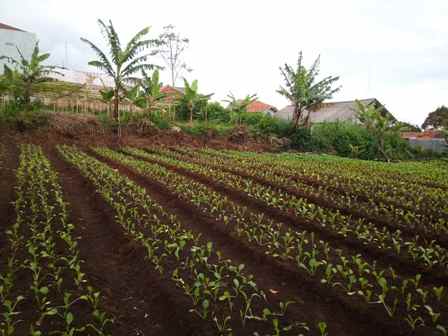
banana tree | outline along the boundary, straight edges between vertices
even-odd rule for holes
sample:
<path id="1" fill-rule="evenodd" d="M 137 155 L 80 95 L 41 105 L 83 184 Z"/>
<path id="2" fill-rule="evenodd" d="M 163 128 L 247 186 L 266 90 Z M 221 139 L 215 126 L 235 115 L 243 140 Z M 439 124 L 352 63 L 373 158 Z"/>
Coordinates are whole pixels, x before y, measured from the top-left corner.
<path id="1" fill-rule="evenodd" d="M 182 99 L 183 102 L 186 106 L 188 110 L 189 114 L 189 121 L 191 125 L 193 121 L 193 116 L 195 108 L 200 105 L 207 102 L 213 94 L 205 95 L 199 94 L 198 89 L 198 80 L 193 80 L 191 84 L 184 78 L 184 95 Z"/>
<path id="2" fill-rule="evenodd" d="M 227 99 L 223 101 L 228 102 L 228 110 L 230 111 L 232 119 L 236 121 L 237 125 L 241 125 L 242 117 L 243 113 L 247 112 L 247 109 L 249 105 L 253 102 L 257 100 L 257 96 L 256 94 L 248 95 L 243 99 L 236 99 L 234 95 L 231 93 L 227 95 Z"/>
<path id="3" fill-rule="evenodd" d="M 64 75 L 55 69 L 61 69 L 61 67 L 42 64 L 50 57 L 50 53 L 40 53 L 39 44 L 37 41 L 35 44 L 30 58 L 28 59 L 24 56 L 21 50 L 17 46 L 11 45 L 16 48 L 19 58 L 17 59 L 7 56 L 0 56 L 0 60 L 5 60 L 13 67 L 8 67 L 5 63 L 4 68 L 5 81 L 7 84 L 7 89 L 14 97 L 17 103 L 24 105 L 27 110 L 31 107 L 31 98 L 40 84 L 51 82 L 56 80 L 50 75 L 58 74 L 62 76 Z"/>
<path id="4" fill-rule="evenodd" d="M 142 79 L 138 83 L 133 89 L 129 90 L 127 97 L 132 103 L 150 113 L 158 108 L 163 100 L 167 95 L 161 91 L 163 84 L 159 80 L 159 72 L 156 68 L 151 76 L 145 71 L 142 72 Z"/>
<path id="5" fill-rule="evenodd" d="M 339 91 L 340 87 L 333 88 L 334 83 L 339 80 L 339 76 L 328 76 L 322 79 L 318 80 L 320 63 L 320 57 L 317 58 L 309 69 L 303 65 L 303 56 L 301 51 L 299 54 L 296 67 L 286 64 L 280 70 L 285 82 L 285 87 L 281 86 L 277 92 L 288 99 L 291 103 L 293 107 L 293 114 L 294 128 L 298 127 L 299 123 L 303 122 L 306 127 L 309 127 L 309 123 L 310 113 L 320 105 L 324 100 L 332 98 L 333 94 Z"/>
<path id="6" fill-rule="evenodd" d="M 145 38 L 149 31 L 149 27 L 144 28 L 134 35 L 123 49 L 121 42 L 111 20 L 107 26 L 102 20 L 98 20 L 98 23 L 108 44 L 110 58 L 97 46 L 86 38 L 81 38 L 81 40 L 89 45 L 97 55 L 98 59 L 90 61 L 88 64 L 97 68 L 103 71 L 112 78 L 114 82 L 113 93 L 113 100 L 114 104 L 113 111 L 113 118 L 119 122 L 119 102 L 126 97 L 127 90 L 127 85 L 139 80 L 134 75 L 142 71 L 154 69 L 155 65 L 148 63 L 149 57 L 155 55 L 155 51 L 144 54 L 140 53 L 154 44 L 154 40 Z"/>

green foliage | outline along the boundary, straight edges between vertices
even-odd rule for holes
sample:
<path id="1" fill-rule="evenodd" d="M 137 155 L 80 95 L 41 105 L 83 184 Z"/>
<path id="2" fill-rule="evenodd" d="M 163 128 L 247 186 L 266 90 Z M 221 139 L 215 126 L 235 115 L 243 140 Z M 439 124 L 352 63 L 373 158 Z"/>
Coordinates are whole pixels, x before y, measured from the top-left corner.
<path id="1" fill-rule="evenodd" d="M 293 148 L 302 151 L 312 151 L 316 149 L 311 135 L 311 129 L 306 127 L 299 127 L 294 130 L 294 131 L 290 136 L 292 149 Z"/>
<path id="2" fill-rule="evenodd" d="M 230 115 L 229 111 L 218 102 L 212 102 L 207 104 L 207 108 L 208 120 L 213 121 L 228 123 L 230 122 Z"/>
<path id="3" fill-rule="evenodd" d="M 330 99 L 340 88 L 333 88 L 333 84 L 340 79 L 338 77 L 328 76 L 318 81 L 320 61 L 320 55 L 314 62 L 309 70 L 302 64 L 303 58 L 302 52 L 300 50 L 296 67 L 286 64 L 280 70 L 285 82 L 285 87 L 281 86 L 277 92 L 288 99 L 294 107 L 294 113 L 293 117 L 295 129 L 302 122 L 307 128 L 309 125 L 309 113 L 326 99 Z M 308 115 L 305 116 L 306 111 L 308 111 Z"/>
<path id="4" fill-rule="evenodd" d="M 212 122 L 194 121 L 193 123 L 183 124 L 177 124 L 185 133 L 195 136 L 202 136 L 206 135 L 208 136 L 229 134 L 233 128 L 233 125 L 229 125 L 228 123 L 216 122 Z"/>
<path id="5" fill-rule="evenodd" d="M 232 121 L 238 125 L 240 125 L 242 121 L 242 115 L 247 112 L 247 109 L 249 105 L 257 99 L 257 94 L 247 95 L 242 99 L 238 99 L 231 93 L 230 93 L 225 101 L 229 103 L 227 108 L 230 112 L 231 120 Z"/>
<path id="6" fill-rule="evenodd" d="M 207 111 L 206 109 L 208 101 L 213 94 L 205 95 L 199 93 L 198 85 L 198 81 L 194 80 L 190 83 L 184 78 L 184 94 L 181 98 L 177 107 L 177 113 L 180 118 L 184 120 L 188 117 L 189 122 L 192 123 L 195 117 L 199 119 L 205 119 L 205 114 Z"/>
<path id="7" fill-rule="evenodd" d="M 443 128 L 448 128 L 448 107 L 442 105 L 442 106 L 438 107 L 435 111 L 431 112 L 425 120 L 421 127 L 425 129 L 429 127 L 438 128 L 445 127 Z"/>
<path id="8" fill-rule="evenodd" d="M 250 130 L 256 135 L 265 136 L 270 135 L 274 135 L 280 137 L 288 137 L 293 129 L 293 127 L 291 123 L 278 118 L 273 117 L 264 113 L 245 112 L 241 114 L 241 122 L 249 126 Z"/>
<path id="9" fill-rule="evenodd" d="M 366 128 L 360 125 L 350 122 L 328 122 L 316 124 L 310 129 L 300 127 L 292 134 L 291 139 L 293 148 L 303 151 L 313 151 L 331 153 L 336 154 L 340 156 L 356 158 L 367 160 L 385 160 L 384 153 L 386 153 L 388 159 L 399 160 L 412 158 L 415 152 L 410 147 L 407 142 L 399 137 L 398 133 L 394 132 L 385 133 L 380 140 L 377 134 L 372 133 Z"/>
<path id="10" fill-rule="evenodd" d="M 400 142 L 394 139 L 399 138 L 399 135 L 394 123 L 396 121 L 389 115 L 384 115 L 383 111 L 381 107 L 377 107 L 372 104 L 364 104 L 356 100 L 357 108 L 357 116 L 363 127 L 365 127 L 370 134 L 376 139 L 376 143 L 377 151 L 383 159 L 388 161 L 391 158 L 389 154 L 393 151 L 393 147 L 387 144 L 387 140 L 392 140 L 396 143 Z"/>
<path id="11" fill-rule="evenodd" d="M 15 46 L 20 59 L 16 59 L 6 56 L 0 56 L 0 60 L 4 59 L 13 66 L 13 69 L 4 64 L 4 78 L 0 87 L 0 92 L 2 91 L 7 93 L 12 96 L 15 102 L 27 109 L 32 109 L 32 103 L 31 98 L 41 85 L 55 80 L 49 76 L 53 74 L 63 75 L 55 70 L 60 67 L 48 65 L 44 65 L 44 62 L 50 57 L 50 53 L 40 53 L 39 44 L 37 41 L 31 55 L 30 59 L 26 59 L 20 49 L 16 46 Z"/>
<path id="12" fill-rule="evenodd" d="M 144 71 L 142 71 L 143 78 L 139 80 L 137 85 L 127 92 L 126 96 L 132 103 L 150 113 L 160 107 L 160 103 L 167 95 L 160 91 L 163 85 L 159 80 L 159 72 L 157 69 L 150 75 Z"/>
<path id="13" fill-rule="evenodd" d="M 156 66 L 147 62 L 148 58 L 154 53 L 144 54 L 140 53 L 152 45 L 155 41 L 148 39 L 144 39 L 149 31 L 149 27 L 144 28 L 134 35 L 123 49 L 118 35 L 110 19 L 107 26 L 102 20 L 97 20 L 108 44 L 110 57 L 107 57 L 105 52 L 93 43 L 85 38 L 80 39 L 90 46 L 92 50 L 96 53 L 97 59 L 89 62 L 88 64 L 105 72 L 114 80 L 113 98 L 114 104 L 114 118 L 118 120 L 119 116 L 118 104 L 126 95 L 127 90 L 125 85 L 136 80 L 134 76 L 139 72 L 152 69 Z M 105 97 L 110 99 L 110 92 Z"/>
<path id="14" fill-rule="evenodd" d="M 404 122 L 399 121 L 395 123 L 394 127 L 397 131 L 402 132 L 420 132 L 422 131 L 420 127 L 418 125 L 414 125 L 406 122 Z"/>
<path id="15" fill-rule="evenodd" d="M 3 125 L 14 128 L 22 132 L 28 130 L 30 130 L 45 126 L 48 124 L 49 117 L 49 113 L 41 110 L 40 104 L 36 103 L 31 103 L 28 109 L 24 109 L 22 105 L 14 101 L 12 101 L 0 108 L 0 124 Z"/>

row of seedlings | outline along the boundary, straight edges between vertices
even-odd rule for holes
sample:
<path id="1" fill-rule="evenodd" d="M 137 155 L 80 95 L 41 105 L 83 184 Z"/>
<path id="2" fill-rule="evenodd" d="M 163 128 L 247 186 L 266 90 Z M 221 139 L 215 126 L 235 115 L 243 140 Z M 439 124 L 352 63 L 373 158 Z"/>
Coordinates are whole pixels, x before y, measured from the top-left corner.
<path id="1" fill-rule="evenodd" d="M 39 147 L 32 145 L 21 145 L 20 160 L 17 175 L 16 200 L 14 204 L 16 213 L 16 221 L 7 232 L 7 245 L 5 249 L 7 260 L 0 275 L 0 297 L 1 301 L 0 336 L 21 335 L 39 336 L 44 335 L 107 335 L 107 325 L 112 321 L 100 307 L 100 293 L 89 286 L 85 274 L 82 272 L 77 240 L 72 236 L 74 227 L 68 220 L 68 214 L 57 175 Z"/>
<path id="2" fill-rule="evenodd" d="M 431 239 L 437 240 L 442 235 L 448 234 L 448 220 L 440 217 L 434 213 L 423 214 L 414 212 L 413 209 L 408 209 L 397 207 L 391 204 L 376 200 L 375 195 L 371 195 L 367 198 L 360 198 L 358 195 L 346 192 L 336 192 L 332 186 L 327 184 L 309 184 L 300 179 L 295 178 L 289 173 L 278 165 L 261 165 L 254 160 L 238 159 L 228 159 L 221 157 L 211 157 L 197 152 L 193 152 L 182 149 L 167 152 L 176 158 L 200 164 L 206 162 L 215 168 L 222 167 L 226 171 L 244 176 L 253 178 L 262 183 L 277 187 L 318 204 L 358 217 L 363 217 L 372 221 L 408 232 L 417 232 Z"/>
<path id="3" fill-rule="evenodd" d="M 317 328 L 308 326 L 305 322 L 290 321 L 287 317 L 287 303 L 281 303 L 277 306 L 268 302 L 266 295 L 258 286 L 253 276 L 245 272 L 243 264 L 238 265 L 223 257 L 221 253 L 214 248 L 212 242 L 203 242 L 200 236 L 184 228 L 175 215 L 168 213 L 148 196 L 144 189 L 105 164 L 71 147 L 59 147 L 59 151 L 64 159 L 78 168 L 83 176 L 91 182 L 115 212 L 117 221 L 127 233 L 145 247 L 147 258 L 161 274 L 168 274 L 178 287 L 191 298 L 192 307 L 190 311 L 196 314 L 201 318 L 212 323 L 219 334 L 287 335 L 301 333 L 323 334 Z M 318 327 L 326 334 L 326 325 L 323 321 Z"/>
<path id="4" fill-rule="evenodd" d="M 276 208 L 287 214 L 294 214 L 299 221 L 297 223 L 307 224 L 309 228 L 317 229 L 321 232 L 325 232 L 336 238 L 351 241 L 358 241 L 359 245 L 384 255 L 391 254 L 401 263 L 419 267 L 422 272 L 430 273 L 438 277 L 446 277 L 448 270 L 448 251 L 434 241 L 428 241 L 417 235 L 407 236 L 400 230 L 390 230 L 386 227 L 380 227 L 362 218 L 353 218 L 327 208 L 321 207 L 306 200 L 283 191 L 234 174 L 228 173 L 218 168 L 214 168 L 210 161 L 204 161 L 202 165 L 184 161 L 179 156 L 167 151 L 158 151 L 162 155 L 143 152 L 145 151 L 128 149 L 130 153 L 136 154 L 145 158 L 187 169 L 210 179 L 227 187 L 244 193 L 247 197 L 260 202 L 266 206 Z"/>
<path id="5" fill-rule="evenodd" d="M 416 212 L 429 215 L 434 214 L 446 219 L 448 218 L 448 210 L 446 206 L 447 191 L 442 189 L 428 187 L 412 183 L 412 188 L 409 188 L 409 180 L 387 179 L 380 177 L 374 172 L 367 174 L 358 173 L 353 170 L 353 165 L 341 164 L 338 170 L 338 161 L 329 164 L 325 161 L 309 159 L 309 156 L 296 156 L 300 159 L 286 161 L 282 160 L 286 156 L 260 155 L 252 153 L 228 152 L 224 153 L 213 150 L 207 149 L 200 152 L 217 157 L 224 157 L 235 161 L 235 159 L 249 161 L 263 169 L 273 169 L 278 173 L 293 177 L 307 183 L 327 186 L 339 192 L 344 192 L 356 195 L 366 199 L 373 197 L 379 203 L 386 207 L 390 206 L 407 209 Z"/>
<path id="6" fill-rule="evenodd" d="M 139 173 L 160 182 L 181 199 L 190 203 L 207 216 L 212 216 L 224 225 L 222 233 L 228 232 L 236 239 L 243 241 L 250 248 L 254 244 L 267 255 L 292 264 L 300 271 L 306 271 L 307 275 L 343 294 L 356 300 L 358 306 L 365 306 L 367 312 L 372 305 L 384 311 L 384 315 L 393 320 L 399 320 L 398 326 L 407 332 L 408 330 L 446 331 L 446 290 L 444 286 L 432 287 L 424 286 L 421 281 L 421 275 L 417 274 L 412 278 L 403 277 L 392 267 L 384 269 L 377 266 L 375 262 L 367 261 L 359 255 L 349 256 L 350 252 L 332 248 L 330 244 L 322 240 L 312 232 L 292 230 L 259 214 L 250 211 L 200 183 L 168 170 L 162 166 L 133 158 L 106 148 L 96 148 L 98 154 L 130 167 Z M 146 157 L 151 157 L 143 151 L 127 148 L 126 152 Z"/>

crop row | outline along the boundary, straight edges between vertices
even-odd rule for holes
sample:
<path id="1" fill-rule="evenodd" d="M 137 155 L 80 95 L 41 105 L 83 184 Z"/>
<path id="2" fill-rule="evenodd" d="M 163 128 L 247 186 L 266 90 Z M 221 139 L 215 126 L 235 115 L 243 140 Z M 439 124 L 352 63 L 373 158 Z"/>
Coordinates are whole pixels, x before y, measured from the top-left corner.
<path id="1" fill-rule="evenodd" d="M 176 216 L 167 212 L 149 197 L 143 189 L 105 164 L 71 147 L 58 147 L 64 159 L 76 166 L 84 177 L 93 183 L 99 192 L 115 212 L 117 221 L 130 236 L 144 246 L 147 258 L 160 273 L 170 275 L 172 281 L 191 299 L 192 307 L 191 311 L 203 319 L 212 322 L 220 334 L 231 334 L 236 330 L 241 330 L 245 334 L 250 334 L 249 331 L 270 330 L 269 335 L 287 335 L 310 330 L 306 323 L 290 321 L 286 318 L 286 309 L 290 302 L 281 303 L 278 307 L 269 303 L 265 294 L 257 285 L 253 276 L 246 273 L 243 264 L 238 265 L 233 263 L 214 248 L 212 242 L 202 242 L 200 236 L 183 228 Z M 322 336 L 326 331 L 326 324 L 322 321 L 318 327 L 322 332 Z"/>
<path id="2" fill-rule="evenodd" d="M 341 239 L 358 241 L 360 245 L 367 249 L 378 251 L 384 255 L 391 254 L 408 264 L 417 266 L 433 273 L 446 275 L 448 266 L 448 251 L 433 241 L 427 241 L 417 236 L 406 238 L 400 230 L 390 231 L 385 227 L 378 228 L 376 225 L 361 218 L 353 219 L 336 211 L 321 207 L 304 199 L 240 176 L 225 172 L 210 165 L 210 161 L 204 161 L 202 165 L 181 161 L 172 152 L 160 151 L 160 155 L 134 151 L 133 153 L 156 160 L 185 168 L 203 176 L 207 176 L 211 180 L 243 193 L 248 197 L 261 202 L 266 207 L 271 207 L 279 209 L 285 214 L 293 214 L 310 228 L 319 228 L 319 232 L 323 231 Z"/>
<path id="3" fill-rule="evenodd" d="M 438 160 L 416 162 L 411 162 L 407 161 L 395 163 L 388 163 L 377 161 L 367 161 L 350 159 L 337 156 L 327 155 L 283 153 L 277 154 L 264 153 L 260 155 L 257 153 L 256 157 L 262 159 L 267 157 L 269 160 L 274 159 L 286 163 L 293 163 L 300 160 L 321 165 L 326 168 L 334 167 L 333 171 L 344 174 L 348 168 L 351 174 L 372 174 L 392 180 L 397 180 L 420 184 L 424 187 L 448 189 L 448 179 L 445 173 L 446 167 L 446 161 Z M 220 155 L 227 154 L 230 156 L 237 156 L 252 157 L 255 155 L 249 152 L 219 151 Z M 217 151 L 210 150 L 216 154 Z"/>
<path id="4" fill-rule="evenodd" d="M 233 152 L 225 154 L 209 149 L 201 152 L 210 155 L 224 157 L 231 161 L 245 161 L 251 163 L 254 168 L 273 170 L 277 173 L 308 183 L 328 186 L 339 192 L 344 191 L 361 197 L 368 200 L 372 197 L 384 207 L 392 206 L 415 211 L 422 214 L 439 216 L 445 220 L 445 227 L 448 216 L 448 210 L 446 203 L 447 191 L 415 184 L 405 180 L 393 179 L 386 179 L 377 175 L 376 170 L 368 173 L 359 173 L 352 169 L 352 165 L 348 165 L 343 161 L 335 161 L 330 164 L 317 160 L 311 160 L 306 158 L 286 161 L 271 155 L 261 155 Z"/>
<path id="5" fill-rule="evenodd" d="M 228 233 L 236 239 L 243 241 L 250 247 L 254 244 L 267 255 L 292 265 L 309 276 L 327 285 L 336 292 L 341 292 L 348 297 L 353 297 L 368 310 L 370 306 L 381 306 L 390 318 L 401 318 L 412 329 L 425 326 L 443 331 L 445 328 L 442 323 L 440 310 L 445 312 L 445 287 L 427 288 L 421 284 L 421 275 L 417 274 L 414 278 L 403 278 L 393 268 L 385 269 L 378 268 L 375 263 L 369 263 L 359 255 L 348 256 L 349 251 L 332 248 L 329 243 L 319 239 L 313 232 L 292 230 L 259 214 L 252 212 L 202 184 L 170 171 L 159 165 L 135 159 L 127 155 L 103 148 L 97 148 L 96 153 L 130 167 L 139 173 L 161 183 L 178 197 L 196 207 L 198 211 L 212 217 L 223 225 L 222 233 Z M 127 152 L 143 156 L 151 156 L 142 151 L 128 149 Z M 192 164 L 184 164 L 186 168 Z"/>
<path id="6" fill-rule="evenodd" d="M 89 286 L 85 274 L 82 272 L 77 240 L 72 236 L 74 227 L 68 220 L 68 214 L 57 175 L 39 147 L 31 145 L 22 145 L 21 150 L 19 167 L 17 171 L 17 183 L 15 207 L 17 219 L 7 233 L 7 262 L 0 276 L 0 294 L 2 314 L 0 318 L 0 332 L 1 336 L 12 335 L 68 335 L 83 334 L 107 335 L 105 328 L 111 321 L 100 307 L 100 293 Z"/>
<path id="7" fill-rule="evenodd" d="M 280 189 L 306 199 L 315 204 L 339 211 L 344 214 L 367 219 L 375 224 L 384 225 L 412 234 L 419 233 L 429 240 L 439 240 L 441 235 L 448 234 L 448 225 L 446 220 L 437 217 L 418 214 L 410 210 L 403 209 L 381 203 L 375 202 L 374 196 L 367 200 L 361 200 L 353 194 L 336 193 L 331 187 L 324 185 L 310 185 L 298 179 L 293 179 L 287 174 L 278 174 L 279 167 L 261 167 L 254 165 L 253 161 L 245 160 L 235 160 L 231 161 L 218 157 L 212 157 L 184 150 L 176 151 L 162 151 L 161 153 L 166 154 L 181 160 L 188 161 L 202 165 L 206 162 L 208 166 L 246 177 L 254 179 L 258 182 Z"/>

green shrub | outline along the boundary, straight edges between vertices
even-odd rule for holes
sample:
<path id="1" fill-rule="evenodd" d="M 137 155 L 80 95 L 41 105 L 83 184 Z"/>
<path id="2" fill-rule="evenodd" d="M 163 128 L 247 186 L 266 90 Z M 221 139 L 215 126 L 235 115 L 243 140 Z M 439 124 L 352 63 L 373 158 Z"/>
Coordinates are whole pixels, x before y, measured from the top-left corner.
<path id="1" fill-rule="evenodd" d="M 229 111 L 218 102 L 212 102 L 207 105 L 207 117 L 209 121 L 223 122 L 226 123 L 230 122 L 230 115 Z"/>
<path id="2" fill-rule="evenodd" d="M 315 150 L 315 148 L 311 134 L 311 130 L 309 128 L 301 127 L 297 129 L 290 135 L 291 145 L 291 147 L 298 150 L 305 151 L 311 151 Z"/>
<path id="3" fill-rule="evenodd" d="M 234 126 L 227 123 L 205 122 L 200 121 L 196 121 L 192 124 L 186 123 L 183 124 L 178 122 L 178 126 L 186 133 L 194 136 L 213 135 L 224 135 L 230 133 L 234 127 Z"/>
<path id="4" fill-rule="evenodd" d="M 0 123 L 8 126 L 13 127 L 20 131 L 24 131 L 34 129 L 48 125 L 49 115 L 47 112 L 42 111 L 39 103 L 35 103 L 30 105 L 28 110 L 24 109 L 22 104 L 19 104 L 15 102 L 9 102 L 0 109 Z"/>
<path id="5" fill-rule="evenodd" d="M 268 115 L 264 113 L 247 112 L 242 114 L 242 123 L 248 125 L 251 131 L 256 135 L 266 136 L 270 135 L 274 135 L 280 137 L 286 137 L 290 135 L 292 131 L 292 125 L 291 123 Z"/>
<path id="6" fill-rule="evenodd" d="M 379 139 L 365 128 L 360 125 L 350 122 L 326 122 L 313 125 L 311 129 L 303 128 L 299 128 L 290 135 L 292 148 L 304 151 L 312 151 L 330 153 L 346 157 L 350 157 L 368 160 L 384 160 L 384 155 L 380 152 Z M 391 132 L 384 137 L 384 147 L 388 157 L 393 160 L 401 160 L 413 158 L 416 154 L 405 140 L 401 139 L 398 132 Z"/>
<path id="7" fill-rule="evenodd" d="M 353 157 L 365 159 L 375 159 L 375 139 L 368 131 L 368 130 L 356 124 L 348 122 L 329 122 L 314 125 L 311 132 L 312 136 L 311 145 L 312 143 L 312 149 L 325 152 L 334 152 L 340 156 Z"/>

